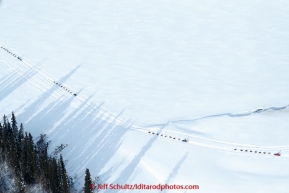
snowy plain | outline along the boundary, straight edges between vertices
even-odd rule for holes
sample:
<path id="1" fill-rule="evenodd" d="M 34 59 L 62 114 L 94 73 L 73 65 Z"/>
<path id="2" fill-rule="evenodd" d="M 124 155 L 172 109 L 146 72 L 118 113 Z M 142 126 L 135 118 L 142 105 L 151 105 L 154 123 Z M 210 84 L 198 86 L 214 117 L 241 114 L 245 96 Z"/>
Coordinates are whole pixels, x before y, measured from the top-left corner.
<path id="1" fill-rule="evenodd" d="M 197 184 L 201 188 L 195 192 L 289 192 L 289 166 L 289 140 L 289 114 L 287 105 L 289 104 L 289 54 L 289 1 L 283 1 L 162 1 L 158 0 L 141 2 L 125 1 L 73 1 L 61 0 L 56 2 L 27 0 L 23 1 L 3 0 L 0 7 L 0 46 L 7 48 L 23 58 L 23 62 L 0 48 L 0 114 L 9 114 L 14 111 L 18 119 L 34 136 L 47 132 L 52 142 L 52 147 L 64 143 L 70 144 L 63 152 L 64 158 L 68 160 L 68 168 L 72 175 L 77 174 L 80 189 L 84 181 L 84 170 L 88 167 L 93 176 L 99 175 L 102 183 L 183 184 Z M 79 96 L 75 97 L 58 86 L 53 81 L 64 84 Z M 282 157 L 276 157 L 271 154 L 282 150 Z M 147 132 L 162 133 L 168 137 L 153 135 Z M 257 151 L 262 153 L 241 152 L 239 149 Z M 184 143 L 179 140 L 189 136 L 189 143 Z M 131 192 L 122 190 L 107 190 L 106 192 Z M 280 110 L 267 109 L 271 107 L 280 107 Z M 256 112 L 260 108 L 265 109 Z"/>

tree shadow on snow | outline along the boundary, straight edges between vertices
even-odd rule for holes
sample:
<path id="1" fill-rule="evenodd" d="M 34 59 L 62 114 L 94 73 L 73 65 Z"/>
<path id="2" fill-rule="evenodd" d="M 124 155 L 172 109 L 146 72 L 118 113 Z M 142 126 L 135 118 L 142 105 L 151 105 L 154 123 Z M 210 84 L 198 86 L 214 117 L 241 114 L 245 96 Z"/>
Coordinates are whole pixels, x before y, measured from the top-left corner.
<path id="1" fill-rule="evenodd" d="M 136 155 L 135 156 L 127 167 L 123 170 L 119 176 L 112 184 L 129 184 L 133 179 L 133 177 L 139 172 L 136 172 L 140 170 L 139 165 L 139 164 L 141 160 L 149 149 L 152 147 L 153 143 L 157 140 L 158 136 L 157 135 L 153 135 L 151 139 L 147 142 L 145 146 L 143 146 L 140 152 Z M 156 132 L 158 133 L 162 131 L 167 124 L 165 124 Z M 119 190 L 117 191 L 121 191 L 123 190 Z"/>
<path id="2" fill-rule="evenodd" d="M 58 98 L 51 101 L 51 96 L 53 92 L 58 92 L 59 86 L 53 85 L 37 99 L 25 108 L 21 114 L 16 116 L 18 121 L 24 123 L 25 130 L 32 132 L 34 136 L 44 133 L 48 134 L 49 139 L 52 139 L 49 152 L 52 152 L 55 147 L 61 144 L 71 144 L 62 151 L 64 158 L 69 160 L 67 167 L 70 171 L 70 175 L 77 174 L 81 176 L 85 174 L 85 168 L 89 168 L 92 175 L 98 175 L 113 156 L 120 146 L 122 142 L 124 133 L 131 127 L 130 123 L 123 123 L 118 120 L 122 112 L 115 116 L 105 111 L 102 107 L 103 103 L 97 105 L 89 102 L 94 94 L 82 101 L 78 97 L 63 95 Z M 69 78 L 76 69 L 73 70 L 58 82 L 63 82 Z M 114 168 L 112 168 L 105 172 L 105 177 L 109 176 Z M 79 178 L 81 185 L 83 180 L 84 179 Z M 71 108 L 72 105 L 77 106 L 77 108 Z M 114 167 L 118 167 L 116 164 Z"/>
<path id="3" fill-rule="evenodd" d="M 18 115 L 18 119 L 23 121 L 26 125 L 29 124 L 29 120 L 32 119 L 33 119 L 33 115 L 35 115 L 43 106 L 47 99 L 49 99 L 54 92 L 58 90 L 59 93 L 60 93 L 60 99 L 63 100 L 62 98 L 66 98 L 64 97 L 67 96 L 68 93 L 64 93 L 64 92 L 59 90 L 60 89 L 59 86 L 55 85 L 53 85 L 45 92 L 35 101 L 26 108 L 24 110 L 22 114 Z M 69 79 L 69 78 L 79 67 L 78 65 L 76 68 L 71 71 L 66 75 L 59 80 L 60 82 L 64 82 Z M 66 102 L 68 108 L 69 105 L 70 104 Z M 72 95 L 71 94 L 70 99 L 72 99 Z M 31 126 L 30 124 L 29 126 Z M 56 104 L 56 101 L 55 102 Z"/>
<path id="4" fill-rule="evenodd" d="M 188 155 L 188 151 L 181 159 L 174 168 L 168 177 L 165 183 L 166 184 L 171 185 L 176 176 L 177 175 L 180 168 L 182 164 L 186 159 Z M 160 193 L 162 192 L 166 192 L 165 193 L 169 191 L 167 188 L 166 190 L 160 191 Z"/>
<path id="5" fill-rule="evenodd" d="M 27 81 L 29 80 L 26 80 L 34 76 L 37 72 L 36 72 L 32 70 L 28 70 L 21 76 L 15 72 L 13 72 L 10 74 L 4 77 L 0 80 L 0 102 L 7 97 L 15 90 Z"/>

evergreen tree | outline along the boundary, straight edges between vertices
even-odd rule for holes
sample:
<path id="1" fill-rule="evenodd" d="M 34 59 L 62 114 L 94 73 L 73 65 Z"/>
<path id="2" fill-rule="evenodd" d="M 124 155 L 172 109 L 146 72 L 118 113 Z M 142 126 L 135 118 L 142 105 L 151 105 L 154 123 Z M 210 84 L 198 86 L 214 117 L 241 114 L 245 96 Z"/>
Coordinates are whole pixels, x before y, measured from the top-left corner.
<path id="1" fill-rule="evenodd" d="M 39 154 L 40 160 L 39 159 L 40 163 L 40 167 L 41 181 L 43 185 L 45 190 L 49 190 L 50 189 L 49 176 L 48 177 L 49 171 L 49 167 L 48 156 L 47 149 L 48 151 L 48 146 L 47 146 L 42 150 L 40 152 L 40 156 Z"/>
<path id="2" fill-rule="evenodd" d="M 59 193 L 59 179 L 57 169 L 57 163 L 55 158 L 51 158 L 49 161 L 49 178 L 48 176 L 50 183 L 50 189 L 51 189 L 53 193 Z"/>
<path id="3" fill-rule="evenodd" d="M 58 168 L 60 180 L 61 186 L 61 192 L 66 193 L 70 192 L 69 191 L 68 177 L 66 172 L 65 165 L 63 161 L 63 158 L 61 153 L 60 158 L 58 163 L 59 169 Z"/>
<path id="4" fill-rule="evenodd" d="M 17 191 L 15 191 L 20 193 L 29 191 L 26 185 L 32 185 L 38 183 L 40 183 L 45 191 L 56 193 L 69 193 L 73 188 L 73 179 L 67 175 L 62 155 L 60 155 L 60 159 L 52 158 L 47 154 L 50 141 L 47 142 L 46 134 L 41 134 L 35 146 L 31 133 L 24 132 L 23 126 L 22 122 L 18 131 L 16 118 L 13 112 L 12 113 L 11 124 L 4 114 L 2 125 L 0 121 L 0 160 L 1 160 L 7 163 L 11 171 L 15 177 L 14 179 Z M 91 182 L 90 175 L 89 173 L 89 181 L 88 187 Z"/>
<path id="5" fill-rule="evenodd" d="M 3 145 L 5 154 L 5 158 L 8 151 L 8 141 L 7 136 L 8 138 L 7 134 L 8 136 L 7 132 L 7 128 L 6 117 L 4 114 L 3 119 L 2 131 L 3 139 Z"/>
<path id="6" fill-rule="evenodd" d="M 12 160 L 14 148 L 15 148 L 14 139 L 14 138 L 10 122 L 7 119 L 7 135 L 8 149 L 7 147 L 8 152 L 7 153 L 9 161 L 10 166 L 13 167 L 13 160 Z"/>
<path id="7" fill-rule="evenodd" d="M 11 123 L 12 130 L 14 134 L 18 137 L 17 135 L 18 133 L 17 123 L 16 118 L 14 114 L 14 112 L 12 112 Z"/>
<path id="8" fill-rule="evenodd" d="M 8 142 L 8 138 L 7 125 L 6 121 L 7 119 L 5 115 L 4 114 L 3 119 L 2 131 L 3 139 L 3 145 L 2 149 L 3 147 L 4 156 L 4 160 L 7 159 L 8 154 L 7 156 L 7 154 L 9 150 L 8 149 L 9 147 Z"/>
<path id="9" fill-rule="evenodd" d="M 18 137 L 17 133 L 18 133 L 17 129 L 17 125 L 16 128 L 14 125 L 14 131 L 12 126 L 11 130 L 11 140 L 10 138 L 11 144 L 11 157 L 10 157 L 13 168 L 14 166 L 14 171 L 18 176 L 19 177 L 22 175 L 19 173 L 20 169 L 19 159 L 21 158 L 20 147 L 19 140 L 18 142 Z M 14 116 L 14 121 L 16 121 L 15 118 Z"/>
<path id="10" fill-rule="evenodd" d="M 84 193 L 92 193 L 91 188 L 90 190 L 90 185 L 92 182 L 89 170 L 90 169 L 86 168 L 85 177 L 84 189 Z"/>
<path id="11" fill-rule="evenodd" d="M 11 125 L 8 119 L 6 120 L 7 130 L 6 128 L 7 136 L 6 134 L 7 138 L 7 145 L 8 145 L 7 149 L 7 153 L 9 157 L 9 159 L 11 158 L 11 154 L 12 148 L 13 148 L 11 143 L 12 135 L 13 135 Z"/>
<path id="12" fill-rule="evenodd" d="M 7 118 L 5 114 L 4 113 L 3 120 L 3 128 L 7 129 L 7 122 L 6 124 Z"/>
<path id="13" fill-rule="evenodd" d="M 26 171 L 26 179 L 28 184 L 33 184 L 35 182 L 34 173 L 34 169 L 33 165 L 35 157 L 33 153 L 34 153 L 34 144 L 33 139 L 31 133 L 29 133 L 28 136 L 27 140 L 28 140 L 27 146 L 28 144 L 27 151 L 28 149 L 27 154 L 27 163 L 26 168 L 27 166 Z"/>
<path id="14" fill-rule="evenodd" d="M 4 151 L 3 146 L 4 148 L 3 139 L 3 130 L 1 122 L 0 123 L 0 153 L 1 153 Z"/>
<path id="15" fill-rule="evenodd" d="M 24 138 L 24 132 L 23 125 L 21 122 L 20 127 L 18 134 L 18 140 L 22 151 L 23 148 Z"/>
<path id="16" fill-rule="evenodd" d="M 34 146 L 33 155 L 33 162 L 32 164 L 34 173 L 34 177 L 35 181 L 39 181 L 40 179 L 40 173 L 41 175 L 40 168 L 40 164 L 39 153 L 36 146 Z"/>
<path id="17" fill-rule="evenodd" d="M 28 157 L 27 152 L 28 152 L 27 147 L 28 146 L 27 143 L 26 138 L 23 138 L 22 144 L 23 148 L 22 146 L 21 157 L 21 162 L 20 164 L 22 177 L 24 178 L 26 173 L 26 167 L 28 162 L 28 158 L 26 157 Z"/>

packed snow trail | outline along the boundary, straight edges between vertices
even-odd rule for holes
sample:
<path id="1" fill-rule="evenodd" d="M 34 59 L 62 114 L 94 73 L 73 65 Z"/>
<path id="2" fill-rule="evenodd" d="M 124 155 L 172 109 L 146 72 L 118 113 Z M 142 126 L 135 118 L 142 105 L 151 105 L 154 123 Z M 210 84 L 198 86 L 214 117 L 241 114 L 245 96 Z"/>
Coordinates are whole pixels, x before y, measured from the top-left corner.
<path id="1" fill-rule="evenodd" d="M 191 139 L 186 143 L 188 144 L 207 148 L 211 148 L 225 151 L 236 152 L 236 148 L 246 151 L 269 151 L 274 152 L 282 150 L 283 151 L 289 151 L 289 145 L 283 146 L 257 146 L 246 144 L 241 144 L 233 143 L 210 139 L 189 134 L 163 129 L 166 125 L 181 122 L 188 122 L 208 118 L 224 116 L 236 117 L 247 116 L 255 113 L 259 113 L 270 110 L 281 110 L 287 108 L 289 105 L 281 107 L 263 107 L 250 111 L 242 113 L 227 113 L 212 115 L 190 120 L 177 120 L 171 121 L 165 124 L 152 125 L 147 127 L 140 127 L 133 125 L 123 120 L 98 104 L 94 104 L 88 103 L 86 97 L 74 91 L 66 85 L 39 67 L 39 65 L 32 62 L 26 58 L 21 56 L 15 51 L 2 43 L 0 43 L 0 57 L 2 62 L 8 67 L 33 84 L 44 92 L 52 91 L 48 94 L 64 102 L 73 96 L 73 101 L 69 103 L 73 107 L 82 109 L 89 108 L 98 112 L 97 116 L 101 116 L 102 119 L 110 123 L 112 122 L 120 124 L 130 124 L 130 128 L 147 134 L 156 133 L 158 137 L 165 136 L 164 138 L 177 142 L 184 143 L 180 140 L 188 137 Z M 13 57 L 11 60 L 7 58 L 9 55 Z M 161 125 L 162 129 L 159 128 Z"/>
<path id="2" fill-rule="evenodd" d="M 80 105 L 84 103 L 83 109 L 87 107 L 98 111 L 103 120 L 104 118 L 109 122 L 116 121 L 120 124 L 125 124 L 126 122 L 114 115 L 109 111 L 105 109 L 98 104 L 94 105 L 86 102 L 86 98 L 80 94 L 78 94 L 75 96 L 63 89 L 57 89 L 58 86 L 55 83 L 58 79 L 54 77 L 38 67 L 36 64 L 34 64 L 25 57 L 21 57 L 21 61 L 13 57 L 14 61 L 7 59 L 4 55 L 0 55 L 2 59 L 1 61 L 10 68 L 26 79 L 33 84 L 45 92 L 51 88 L 51 87 L 55 87 L 55 92 L 49 93 L 54 97 L 64 102 L 66 98 L 74 97 L 73 101 L 69 104 L 77 108 L 81 106 Z M 6 53 L 12 56 L 16 55 L 17 57 L 21 55 L 7 46 L 4 46 L 3 43 L 0 43 L 1 50 L 5 49 L 10 51 Z M 62 82 L 61 85 L 71 91 L 73 91 Z M 33 76 L 27 76 L 27 72 L 33 74 Z M 17 63 L 21 63 L 21 65 L 17 65 Z"/>
<path id="3" fill-rule="evenodd" d="M 277 152 L 282 151 L 289 151 L 289 145 L 285 146 L 258 146 L 254 145 L 244 144 L 233 143 L 216 140 L 200 137 L 188 134 L 184 135 L 186 134 L 179 132 L 159 130 L 157 131 L 148 131 L 140 130 L 138 131 L 144 132 L 148 134 L 156 136 L 156 137 L 168 139 L 179 143 L 185 143 L 201 147 L 234 152 L 240 152 L 238 153 L 247 152 L 253 151 L 256 152 L 262 152 L 263 155 L 265 151 L 266 153 L 267 154 L 272 155 Z M 183 142 L 183 139 L 187 139 L 188 137 L 188 142 Z"/>

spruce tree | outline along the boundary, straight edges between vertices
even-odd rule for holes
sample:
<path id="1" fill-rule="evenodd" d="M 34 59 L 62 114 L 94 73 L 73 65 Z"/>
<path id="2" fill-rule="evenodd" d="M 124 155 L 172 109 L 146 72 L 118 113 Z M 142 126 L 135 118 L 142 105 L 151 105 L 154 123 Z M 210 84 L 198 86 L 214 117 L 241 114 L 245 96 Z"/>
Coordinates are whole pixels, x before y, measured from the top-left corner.
<path id="1" fill-rule="evenodd" d="M 21 149 L 23 149 L 24 137 L 24 132 L 23 125 L 21 122 L 20 127 L 18 134 L 18 140 L 21 145 L 20 144 Z"/>
<path id="2" fill-rule="evenodd" d="M 15 147 L 13 139 L 13 134 L 10 122 L 7 119 L 7 136 L 8 148 L 7 147 L 8 150 L 7 154 L 8 156 L 10 166 L 12 164 L 13 164 L 12 162 L 12 155 Z M 14 166 L 12 165 L 12 167 Z"/>
<path id="3" fill-rule="evenodd" d="M 32 167 L 33 165 L 34 177 L 35 181 L 39 181 L 40 179 L 40 168 L 39 159 L 40 161 L 39 156 L 39 154 L 37 149 L 35 145 L 34 147 L 33 154 L 33 160 Z"/>
<path id="4" fill-rule="evenodd" d="M 18 131 L 16 118 L 13 112 L 12 113 L 11 123 L 4 114 L 2 125 L 0 121 L 0 160 L 7 162 L 10 169 L 14 173 L 17 192 L 26 192 L 26 185 L 32 185 L 36 183 L 40 183 L 45 191 L 59 193 L 69 193 L 73 188 L 73 179 L 67 175 L 62 155 L 60 155 L 60 159 L 52 158 L 47 154 L 50 141 L 46 142 L 47 140 L 46 134 L 41 135 L 35 146 L 31 133 L 24 132 L 23 126 L 22 122 Z M 91 182 L 90 175 L 89 173 L 89 181 L 88 187 Z"/>
<path id="5" fill-rule="evenodd" d="M 7 118 L 5 114 L 4 113 L 3 120 L 3 128 L 7 129 L 7 123 L 6 122 Z"/>
<path id="6" fill-rule="evenodd" d="M 62 154 L 60 154 L 60 157 L 58 165 L 59 165 L 59 174 L 61 185 L 61 189 L 63 193 L 68 193 L 69 191 L 68 177 L 66 172 L 65 165 L 63 159 Z"/>
<path id="7" fill-rule="evenodd" d="M 27 152 L 28 152 L 27 147 L 27 141 L 24 139 L 22 144 L 23 146 L 21 153 L 21 161 L 20 165 L 22 177 L 24 178 L 26 173 L 26 169 L 28 160 L 27 155 L 28 157 Z"/>
<path id="8" fill-rule="evenodd" d="M 0 123 L 0 153 L 2 153 L 4 149 L 2 148 L 4 147 L 3 140 L 3 130 L 1 122 Z"/>
<path id="9" fill-rule="evenodd" d="M 59 179 L 57 169 L 57 163 L 55 158 L 51 158 L 49 161 L 49 176 L 48 176 L 50 183 L 50 189 L 51 189 L 53 193 L 59 193 Z"/>
<path id="10" fill-rule="evenodd" d="M 17 123 L 16 118 L 14 114 L 14 112 L 12 112 L 11 123 L 12 130 L 14 134 L 18 137 L 17 135 L 18 133 Z"/>
<path id="11" fill-rule="evenodd" d="M 90 169 L 86 168 L 85 177 L 84 189 L 84 193 L 92 193 L 91 188 L 90 190 L 90 185 L 92 182 L 89 170 Z"/>
<path id="12" fill-rule="evenodd" d="M 5 115 L 4 114 L 3 119 L 2 131 L 3 139 L 3 146 L 4 156 L 4 160 L 7 159 L 9 150 L 8 151 L 9 146 L 8 141 L 8 136 L 7 125 L 6 120 L 7 120 Z"/>
<path id="13" fill-rule="evenodd" d="M 14 147 L 12 145 L 13 134 L 12 130 L 11 125 L 8 119 L 7 120 L 7 134 L 8 150 L 8 155 L 10 160 L 11 158 L 11 154 Z"/>
<path id="14" fill-rule="evenodd" d="M 43 150 L 40 151 L 40 156 L 39 154 L 40 160 L 40 166 L 41 180 L 43 185 L 46 190 L 49 190 L 50 189 L 49 178 L 49 164 L 48 155 L 47 150 L 48 152 L 48 146 L 45 146 Z"/>
<path id="15" fill-rule="evenodd" d="M 33 165 L 35 157 L 34 154 L 34 144 L 32 136 L 30 132 L 29 131 L 28 138 L 28 146 L 27 151 L 28 149 L 27 156 L 28 154 L 27 161 L 28 159 L 27 164 L 27 181 L 28 179 L 27 183 L 29 184 L 33 184 L 35 182 L 34 173 L 34 169 Z"/>

